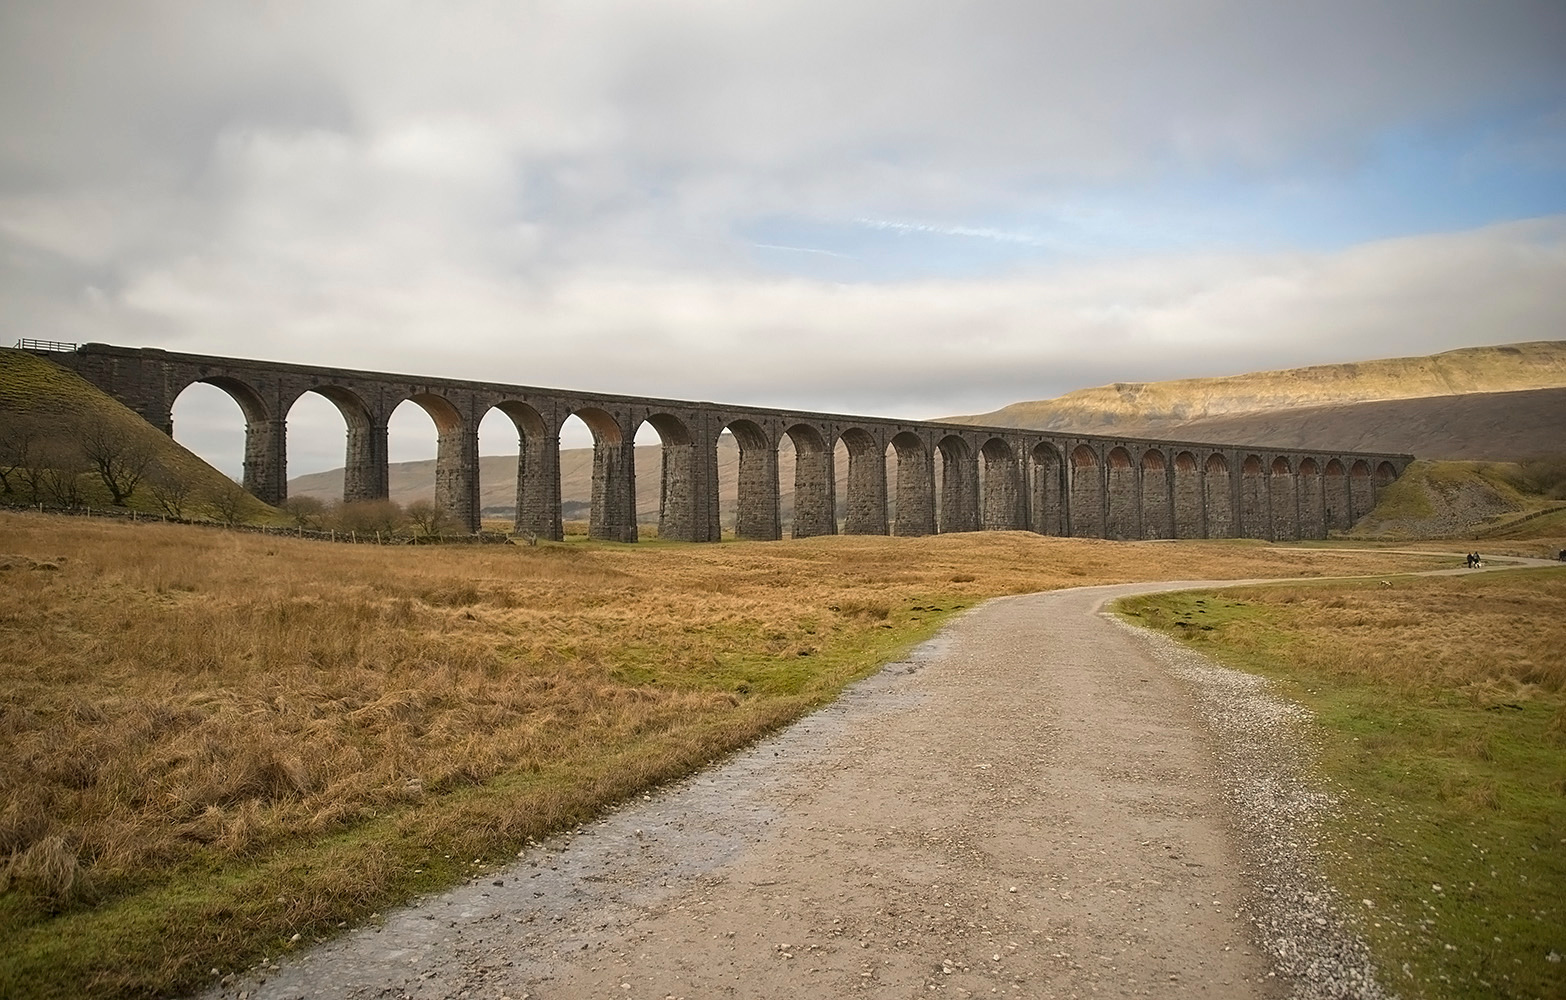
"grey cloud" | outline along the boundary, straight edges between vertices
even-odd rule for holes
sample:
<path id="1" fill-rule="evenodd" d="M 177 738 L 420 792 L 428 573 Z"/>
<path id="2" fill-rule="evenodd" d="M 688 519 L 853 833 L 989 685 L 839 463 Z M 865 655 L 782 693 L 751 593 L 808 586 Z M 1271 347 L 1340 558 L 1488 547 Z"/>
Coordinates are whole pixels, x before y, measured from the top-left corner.
<path id="1" fill-rule="evenodd" d="M 728 2 L 519 4 L 105 2 L 0 6 L 0 336 L 132 343 L 601 389 L 927 416 L 982 409 L 1106 380 L 1199 374 L 1251 357 L 1256 367 L 1492 341 L 1559 335 L 1560 221 L 1316 255 L 1115 260 L 984 278 L 843 286 L 762 274 L 739 236 L 751 220 L 786 215 L 850 224 L 861 217 L 991 235 L 1010 231 L 971 220 L 1054 210 L 1074 192 L 1183 166 L 1285 176 L 1296 157 L 1350 166 L 1383 130 L 1521 102 L 1559 103 L 1566 86 L 1566 9 L 1553 0 L 1482 5 L 1336 0 L 1302 6 L 1225 2 L 733 4 Z"/>
<path id="2" fill-rule="evenodd" d="M 1566 310 L 1566 216 L 1455 234 L 1391 240 L 1331 253 L 1148 258 L 972 281 L 934 280 L 890 286 L 837 286 L 800 280 L 715 278 L 703 273 L 581 273 L 539 298 L 503 285 L 477 286 L 439 277 L 389 296 L 382 288 L 339 289 L 329 317 L 302 301 L 291 312 L 258 300 L 269 292 L 234 275 L 205 272 L 190 281 L 249 322 L 214 340 L 205 320 L 215 306 L 195 299 L 188 337 L 163 338 L 166 347 L 255 353 L 262 342 L 278 359 L 638 394 L 910 417 L 976 412 L 1112 381 L 1156 380 L 1431 352 L 1478 344 L 1559 338 Z M 177 317 L 184 286 L 176 279 L 148 308 Z"/>

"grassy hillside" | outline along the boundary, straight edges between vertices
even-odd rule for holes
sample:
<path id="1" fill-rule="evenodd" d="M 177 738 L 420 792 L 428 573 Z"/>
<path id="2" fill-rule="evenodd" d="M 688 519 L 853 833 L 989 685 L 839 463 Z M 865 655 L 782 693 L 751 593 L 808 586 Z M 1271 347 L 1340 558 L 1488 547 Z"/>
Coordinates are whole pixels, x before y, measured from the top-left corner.
<path id="1" fill-rule="evenodd" d="M 155 514 L 165 513 L 156 498 L 161 482 L 184 483 L 189 495 L 182 499 L 186 517 L 215 517 L 220 506 L 233 496 L 235 518 L 248 522 L 281 519 L 281 513 L 247 494 L 235 494 L 232 480 L 76 374 L 29 352 L 0 348 L 0 468 L 7 472 L 0 486 L 0 500 L 15 503 L 56 502 L 64 484 L 53 473 L 69 472 L 84 504 L 109 507 L 112 497 L 80 452 L 81 428 L 91 426 L 118 437 L 128 449 L 145 450 L 153 459 L 146 476 L 126 500 L 125 508 Z"/>
<path id="2" fill-rule="evenodd" d="M 1434 355 L 1261 372 L 1218 378 L 1187 379 L 1150 383 L 1119 383 L 1072 392 L 1054 399 L 1016 403 L 989 413 L 951 419 L 963 422 L 1096 433 L 1164 433 L 1182 427 L 1181 436 L 1254 437 L 1259 432 L 1249 423 L 1211 424 L 1217 418 L 1261 415 L 1297 409 L 1383 401 L 1566 388 L 1566 340 L 1462 349 Z M 1558 435 L 1566 420 L 1555 397 L 1554 423 L 1544 423 Z M 1222 429 L 1195 431 L 1204 425 Z M 1309 446 L 1324 446 L 1312 439 Z"/>
<path id="3" fill-rule="evenodd" d="M 1381 496 L 1375 508 L 1354 526 L 1353 537 L 1388 539 L 1503 537 L 1512 538 L 1551 538 L 1566 534 L 1557 513 L 1566 513 L 1566 460 L 1558 459 L 1519 463 L 1415 461 Z"/>

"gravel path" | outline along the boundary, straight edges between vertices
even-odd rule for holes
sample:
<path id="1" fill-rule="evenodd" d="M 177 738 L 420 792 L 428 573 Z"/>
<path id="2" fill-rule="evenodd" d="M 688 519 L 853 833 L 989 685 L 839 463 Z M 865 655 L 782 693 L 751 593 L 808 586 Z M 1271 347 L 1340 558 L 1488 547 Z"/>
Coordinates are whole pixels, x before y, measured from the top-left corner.
<path id="1" fill-rule="evenodd" d="M 655 998 L 970 995 L 1032 997 L 1380 997 L 1364 948 L 1340 920 L 1310 850 L 1310 826 L 1329 802 L 1301 781 L 1300 710 L 1269 695 L 1257 679 L 1224 670 L 1174 644 L 1098 612 L 1105 601 L 1127 594 L 1234 584 L 1185 581 L 1086 588 L 990 601 L 957 619 L 908 658 L 851 687 L 838 702 L 733 758 L 574 832 L 525 851 L 514 864 L 401 910 L 338 940 L 230 980 L 207 996 L 259 998 Z"/>

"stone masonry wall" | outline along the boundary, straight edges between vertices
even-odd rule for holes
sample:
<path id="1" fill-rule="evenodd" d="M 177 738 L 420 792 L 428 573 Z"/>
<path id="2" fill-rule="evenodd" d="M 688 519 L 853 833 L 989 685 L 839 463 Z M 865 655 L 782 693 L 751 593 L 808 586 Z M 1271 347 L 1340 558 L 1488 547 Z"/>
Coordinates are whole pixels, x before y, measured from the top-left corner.
<path id="1" fill-rule="evenodd" d="M 174 401 L 191 383 L 208 382 L 231 394 L 246 417 L 245 487 L 274 505 L 287 499 L 287 414 L 300 396 L 313 391 L 334 403 L 346 427 L 345 501 L 387 497 L 387 423 L 399 403 L 411 400 L 428 411 L 438 428 L 435 492 L 439 504 L 466 531 L 478 528 L 477 427 L 489 410 L 500 409 L 516 423 L 519 446 L 515 529 L 541 538 L 560 539 L 559 432 L 565 419 L 578 415 L 595 436 L 590 535 L 614 541 L 636 541 L 634 439 L 642 423 L 654 425 L 664 445 L 661 477 L 660 534 L 692 542 L 719 538 L 716 449 L 720 431 L 731 430 L 741 445 L 739 535 L 763 541 L 780 537 L 777 447 L 786 433 L 796 449 L 794 537 L 837 532 L 833 446 L 848 446 L 848 491 L 842 531 L 885 535 L 888 531 L 887 446 L 898 439 L 897 534 L 1019 528 L 1086 537 L 1321 537 L 1369 512 L 1378 491 L 1405 468 L 1412 456 L 1263 449 L 1192 442 L 1137 440 L 731 406 L 270 362 L 92 344 L 71 352 L 44 352 L 45 358 L 77 372 L 170 434 Z M 1301 478 L 1297 470 L 1306 462 L 1328 473 Z M 934 454 L 942 454 L 940 483 L 934 481 Z M 1232 475 L 1243 464 L 1259 474 Z"/>

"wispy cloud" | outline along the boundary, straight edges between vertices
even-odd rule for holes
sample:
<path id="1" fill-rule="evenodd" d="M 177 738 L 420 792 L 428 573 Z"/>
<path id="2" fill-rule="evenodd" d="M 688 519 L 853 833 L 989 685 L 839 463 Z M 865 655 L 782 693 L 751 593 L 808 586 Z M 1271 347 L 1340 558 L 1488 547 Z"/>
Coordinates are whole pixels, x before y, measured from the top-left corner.
<path id="1" fill-rule="evenodd" d="M 875 230 L 907 234 L 947 236 L 981 239 L 1005 243 L 1038 247 L 1055 247 L 1055 242 L 1032 234 L 1009 231 L 988 227 L 948 226 L 860 217 L 853 221 L 858 225 Z"/>
<path id="2" fill-rule="evenodd" d="M 853 255 L 820 248 L 800 247 L 767 243 L 750 243 L 753 248 L 799 253 L 814 254 L 843 259 L 856 260 L 861 259 Z"/>

